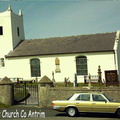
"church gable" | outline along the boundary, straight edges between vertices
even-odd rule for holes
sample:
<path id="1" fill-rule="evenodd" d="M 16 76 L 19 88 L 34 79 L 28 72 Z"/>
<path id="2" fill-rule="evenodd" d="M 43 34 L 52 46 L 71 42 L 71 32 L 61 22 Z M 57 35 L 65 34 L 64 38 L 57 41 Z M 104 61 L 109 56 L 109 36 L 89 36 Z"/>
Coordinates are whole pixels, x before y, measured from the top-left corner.
<path id="1" fill-rule="evenodd" d="M 113 51 L 113 48 L 115 40 L 116 32 L 111 32 L 113 33 L 103 33 L 86 35 L 82 35 L 66 37 L 59 37 L 51 38 L 41 39 L 29 40 L 25 40 L 18 45 L 13 51 L 9 53 L 6 57 L 17 57 L 30 56 L 45 55 L 62 54 L 80 53 L 95 52 Z"/>

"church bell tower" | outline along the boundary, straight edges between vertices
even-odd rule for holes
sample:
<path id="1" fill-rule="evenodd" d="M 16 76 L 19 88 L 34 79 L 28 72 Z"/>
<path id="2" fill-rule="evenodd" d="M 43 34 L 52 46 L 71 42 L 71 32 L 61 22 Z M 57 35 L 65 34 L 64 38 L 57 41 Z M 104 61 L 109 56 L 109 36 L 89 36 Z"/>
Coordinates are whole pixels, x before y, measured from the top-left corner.
<path id="1" fill-rule="evenodd" d="M 26 39 L 25 38 L 24 33 L 23 18 L 22 11 L 20 10 L 18 15 L 13 12 L 10 5 L 9 5 L 8 9 L 4 12 L 1 12 L 0 15 L 0 58 L 4 58 L 5 56 L 6 55 L 11 51 L 15 49 L 15 48 L 21 41 L 22 40 Z"/>

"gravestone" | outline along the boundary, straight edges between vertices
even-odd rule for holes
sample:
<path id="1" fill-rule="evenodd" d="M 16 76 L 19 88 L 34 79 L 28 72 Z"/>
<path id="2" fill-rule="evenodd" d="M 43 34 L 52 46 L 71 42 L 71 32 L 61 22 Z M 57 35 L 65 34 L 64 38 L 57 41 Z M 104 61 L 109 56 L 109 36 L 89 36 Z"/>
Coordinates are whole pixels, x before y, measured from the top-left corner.
<path id="1" fill-rule="evenodd" d="M 105 76 L 106 82 L 106 86 L 112 86 L 116 85 L 119 86 L 118 76 L 117 71 L 118 70 L 108 70 L 110 71 L 105 71 Z"/>

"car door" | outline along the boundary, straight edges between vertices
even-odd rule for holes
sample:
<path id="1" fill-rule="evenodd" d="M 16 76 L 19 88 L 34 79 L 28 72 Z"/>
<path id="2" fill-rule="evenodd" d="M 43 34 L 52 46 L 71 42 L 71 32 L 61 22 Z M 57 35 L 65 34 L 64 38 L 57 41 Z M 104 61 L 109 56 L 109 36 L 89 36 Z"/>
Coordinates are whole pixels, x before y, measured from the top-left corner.
<path id="1" fill-rule="evenodd" d="M 104 98 L 105 97 L 100 94 L 93 94 L 92 97 L 92 101 L 93 99 L 91 107 L 91 111 L 94 112 L 107 113 L 111 112 L 111 106 L 109 102 L 106 102 L 108 101 Z"/>
<path id="2" fill-rule="evenodd" d="M 80 112 L 91 112 L 91 103 L 90 94 L 80 94 L 75 101 L 75 104 L 79 111 Z"/>

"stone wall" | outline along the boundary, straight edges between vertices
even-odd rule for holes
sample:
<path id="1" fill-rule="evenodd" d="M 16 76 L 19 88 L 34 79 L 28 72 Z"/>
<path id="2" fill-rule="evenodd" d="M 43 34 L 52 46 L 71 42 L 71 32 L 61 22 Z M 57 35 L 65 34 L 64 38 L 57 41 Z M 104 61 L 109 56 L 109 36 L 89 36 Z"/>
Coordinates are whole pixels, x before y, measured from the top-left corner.
<path id="1" fill-rule="evenodd" d="M 13 103 L 13 94 L 12 96 L 13 93 L 13 89 L 12 91 L 13 87 L 10 85 L 0 85 L 0 102 L 1 102 L 7 105 L 12 105 Z"/>
<path id="2" fill-rule="evenodd" d="M 45 107 L 51 107 L 51 104 L 53 100 L 59 100 L 66 99 L 71 96 L 71 95 L 75 93 L 86 92 L 103 92 L 111 98 L 115 100 L 116 100 L 120 101 L 120 87 L 103 87 L 105 88 L 101 87 L 94 87 L 90 89 L 78 87 L 40 87 L 39 95 L 40 99 L 39 97 L 40 106 Z"/>
<path id="3" fill-rule="evenodd" d="M 10 78 L 9 80 L 6 76 L 0 83 L 0 102 L 1 102 L 7 105 L 12 105 L 14 100 L 14 88 L 13 84 L 10 80 Z"/>

